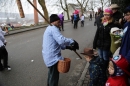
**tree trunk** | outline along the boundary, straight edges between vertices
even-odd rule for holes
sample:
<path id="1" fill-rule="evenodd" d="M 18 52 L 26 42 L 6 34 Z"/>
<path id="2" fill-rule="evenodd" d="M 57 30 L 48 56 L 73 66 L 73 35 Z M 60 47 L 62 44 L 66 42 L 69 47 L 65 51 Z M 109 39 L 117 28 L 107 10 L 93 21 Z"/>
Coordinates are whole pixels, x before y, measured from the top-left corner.
<path id="1" fill-rule="evenodd" d="M 60 0 L 60 2 L 62 9 L 66 12 L 68 19 L 69 20 L 70 20 L 69 15 L 68 6 L 66 0 L 64 0 L 65 4 L 66 7 L 64 9 L 63 5 L 62 0 Z"/>
<path id="2" fill-rule="evenodd" d="M 38 0 L 38 1 L 41 6 L 44 13 L 45 18 L 48 20 L 49 20 L 48 11 L 46 7 L 45 0 Z M 45 23 L 47 23 L 46 20 Z"/>
<path id="3" fill-rule="evenodd" d="M 69 20 L 70 20 L 68 7 L 66 0 L 64 0 L 65 2 L 66 7 L 66 11 L 68 19 Z"/>
<path id="4" fill-rule="evenodd" d="M 84 13 L 83 6 L 81 6 L 81 10 L 82 14 Z"/>
<path id="5" fill-rule="evenodd" d="M 38 17 L 38 13 L 34 8 L 34 23 L 37 24 L 38 24 L 39 20 Z M 36 0 L 33 0 L 33 3 L 36 8 L 37 8 L 37 4 Z"/>

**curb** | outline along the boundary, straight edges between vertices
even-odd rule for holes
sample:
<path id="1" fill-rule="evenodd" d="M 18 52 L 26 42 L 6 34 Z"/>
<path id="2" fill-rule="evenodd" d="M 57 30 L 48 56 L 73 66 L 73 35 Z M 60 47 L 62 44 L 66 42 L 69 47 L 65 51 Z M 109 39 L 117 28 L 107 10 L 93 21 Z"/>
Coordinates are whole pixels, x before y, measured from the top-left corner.
<path id="1" fill-rule="evenodd" d="M 20 29 L 15 30 L 11 31 L 8 32 L 10 33 L 5 35 L 5 36 L 14 35 L 12 34 L 21 33 L 27 31 L 38 29 L 43 27 L 47 27 L 49 25 L 43 25 L 39 26 L 36 26 L 28 28 Z"/>
<path id="2" fill-rule="evenodd" d="M 37 26 L 26 28 L 22 29 L 18 29 L 10 31 L 9 30 L 9 34 L 4 35 L 6 36 L 13 35 L 13 34 L 20 33 L 27 31 L 33 30 L 46 27 L 49 25 L 47 24 L 43 25 Z M 70 22 L 70 20 L 65 20 L 64 23 Z"/>
<path id="3" fill-rule="evenodd" d="M 83 71 L 79 80 L 78 81 L 77 85 L 75 86 L 83 86 L 83 85 L 87 71 L 88 69 L 89 63 L 88 61 Z"/>

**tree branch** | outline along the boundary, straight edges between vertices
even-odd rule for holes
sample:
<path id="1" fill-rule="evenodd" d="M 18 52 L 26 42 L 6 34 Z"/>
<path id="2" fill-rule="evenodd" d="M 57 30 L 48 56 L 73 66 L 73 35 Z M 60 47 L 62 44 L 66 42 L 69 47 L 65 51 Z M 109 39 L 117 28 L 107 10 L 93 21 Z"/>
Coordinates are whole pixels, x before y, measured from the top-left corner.
<path id="1" fill-rule="evenodd" d="M 85 10 L 89 1 L 90 0 L 88 0 L 85 5 L 84 10 Z"/>
<path id="2" fill-rule="evenodd" d="M 81 7 L 82 5 L 79 0 L 76 1 L 78 2 Z"/>
<path id="3" fill-rule="evenodd" d="M 67 11 L 63 6 L 62 0 L 60 0 L 60 2 L 61 6 L 64 11 Z"/>
<path id="4" fill-rule="evenodd" d="M 106 1 L 106 3 L 104 3 L 104 6 L 106 6 L 109 1 Z"/>
<path id="5" fill-rule="evenodd" d="M 83 0 L 83 4 L 82 4 L 83 6 L 86 0 Z"/>

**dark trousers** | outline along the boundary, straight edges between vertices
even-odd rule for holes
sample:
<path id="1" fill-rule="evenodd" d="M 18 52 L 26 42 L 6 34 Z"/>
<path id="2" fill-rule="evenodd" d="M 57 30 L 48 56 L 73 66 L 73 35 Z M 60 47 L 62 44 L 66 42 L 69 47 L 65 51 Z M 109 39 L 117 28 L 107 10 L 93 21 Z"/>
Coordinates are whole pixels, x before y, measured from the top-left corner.
<path id="1" fill-rule="evenodd" d="M 73 25 L 73 18 L 71 21 Z"/>
<path id="2" fill-rule="evenodd" d="M 77 28 L 78 24 L 78 21 L 76 19 L 74 22 L 74 28 Z"/>
<path id="3" fill-rule="evenodd" d="M 50 86 L 58 86 L 59 77 L 59 73 L 57 69 L 57 64 L 54 65 L 50 67 L 48 67 L 49 71 L 48 72 L 48 76 L 47 85 Z"/>
<path id="4" fill-rule="evenodd" d="M 90 16 L 89 21 L 91 20 L 92 22 L 92 18 Z"/>
<path id="5" fill-rule="evenodd" d="M 63 32 L 64 30 L 64 24 L 62 22 L 61 25 L 60 32 L 62 27 Z"/>
<path id="6" fill-rule="evenodd" d="M 0 46 L 0 71 L 4 66 L 6 68 L 8 65 L 8 53 L 5 47 L 6 46 L 2 46 L 1 48 Z M 3 58 L 3 66 L 1 62 L 1 61 Z"/>
<path id="7" fill-rule="evenodd" d="M 96 20 L 94 23 L 94 26 L 96 26 L 97 22 L 96 24 Z"/>
<path id="8" fill-rule="evenodd" d="M 85 26 L 84 25 L 84 21 L 81 21 L 81 27 Z"/>

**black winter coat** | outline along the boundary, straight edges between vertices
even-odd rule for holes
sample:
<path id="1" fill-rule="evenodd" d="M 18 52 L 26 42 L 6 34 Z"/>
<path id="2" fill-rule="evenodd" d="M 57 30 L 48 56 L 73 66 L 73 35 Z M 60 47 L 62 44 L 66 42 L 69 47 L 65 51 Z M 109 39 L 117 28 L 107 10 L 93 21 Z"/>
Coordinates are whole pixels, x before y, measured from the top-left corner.
<path id="1" fill-rule="evenodd" d="M 103 12 L 100 12 L 96 17 L 96 21 L 95 19 L 97 25 L 97 29 L 101 24 L 102 19 L 103 15 Z"/>
<path id="2" fill-rule="evenodd" d="M 111 43 L 111 39 L 110 32 L 112 27 L 117 27 L 117 25 L 112 22 L 110 23 L 109 24 L 105 26 L 104 27 L 102 23 L 97 29 L 93 43 L 93 49 L 99 48 L 102 49 L 106 50 L 110 50 Z"/>
<path id="3" fill-rule="evenodd" d="M 111 16 L 114 18 L 114 21 L 118 21 L 119 23 L 119 19 L 123 18 L 122 17 L 122 13 L 121 13 L 118 11 L 116 12 Z"/>

